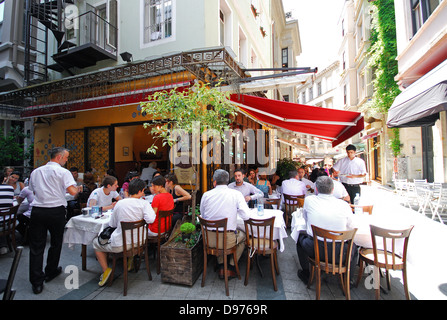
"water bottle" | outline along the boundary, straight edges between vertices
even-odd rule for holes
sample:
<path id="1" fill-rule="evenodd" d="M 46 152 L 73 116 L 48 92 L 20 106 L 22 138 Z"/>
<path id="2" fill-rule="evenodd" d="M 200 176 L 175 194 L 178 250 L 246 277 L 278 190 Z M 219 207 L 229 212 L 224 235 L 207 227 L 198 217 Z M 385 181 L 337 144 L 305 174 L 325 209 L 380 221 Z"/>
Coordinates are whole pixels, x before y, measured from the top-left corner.
<path id="1" fill-rule="evenodd" d="M 354 208 L 354 212 L 355 214 L 359 214 L 363 213 L 363 209 L 361 207 L 357 207 L 358 206 L 359 206 L 360 201 L 360 197 L 359 193 L 356 193 L 356 195 L 354 199 L 354 205 L 357 206 Z"/>
<path id="2" fill-rule="evenodd" d="M 264 207 L 263 203 L 261 199 L 260 198 L 257 202 L 257 210 L 258 216 L 263 216 L 264 214 Z"/>

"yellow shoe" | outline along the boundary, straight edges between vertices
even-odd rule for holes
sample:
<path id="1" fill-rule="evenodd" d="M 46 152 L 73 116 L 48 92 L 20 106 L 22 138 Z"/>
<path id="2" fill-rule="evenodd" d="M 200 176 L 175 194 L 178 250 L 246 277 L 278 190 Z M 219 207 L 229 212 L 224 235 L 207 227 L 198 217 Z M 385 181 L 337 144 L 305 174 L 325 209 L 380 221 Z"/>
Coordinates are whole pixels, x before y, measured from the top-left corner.
<path id="1" fill-rule="evenodd" d="M 129 272 L 134 270 L 134 259 L 133 257 L 129 257 L 128 259 L 127 257 L 127 264 L 128 268 L 127 268 Z"/>
<path id="2" fill-rule="evenodd" d="M 107 268 L 103 274 L 102 274 L 100 278 L 100 282 L 98 284 L 99 286 L 103 286 L 108 280 L 112 270 L 111 268 Z"/>

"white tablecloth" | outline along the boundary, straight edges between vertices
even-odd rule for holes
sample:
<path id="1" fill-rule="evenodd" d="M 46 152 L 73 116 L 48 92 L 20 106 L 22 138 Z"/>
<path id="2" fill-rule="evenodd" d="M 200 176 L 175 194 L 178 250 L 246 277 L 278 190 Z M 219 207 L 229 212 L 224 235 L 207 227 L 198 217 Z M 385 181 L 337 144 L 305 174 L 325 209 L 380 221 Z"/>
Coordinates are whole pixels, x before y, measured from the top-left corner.
<path id="1" fill-rule="evenodd" d="M 382 228 L 389 229 L 400 230 L 408 228 L 409 224 L 404 221 L 400 221 L 393 219 L 389 216 L 384 214 L 374 214 L 370 215 L 366 213 L 361 214 L 353 214 L 353 225 L 358 229 L 354 238 L 354 242 L 357 246 L 365 248 L 372 248 L 372 242 L 370 230 L 370 225 L 374 225 Z M 302 215 L 302 208 L 292 213 L 292 226 L 291 237 L 297 242 L 300 231 L 306 231 L 306 223 Z M 402 254 L 403 246 L 403 240 L 396 240 L 396 254 Z M 383 249 L 383 242 L 380 237 L 375 240 L 379 249 Z M 387 241 L 387 249 L 391 251 L 391 241 Z"/>
<path id="2" fill-rule="evenodd" d="M 89 216 L 80 215 L 72 217 L 66 224 L 66 229 L 64 235 L 64 243 L 68 244 L 69 248 L 72 248 L 76 244 L 90 245 L 100 232 L 109 225 L 111 211 L 103 213 L 103 217 L 96 219 Z"/>
<path id="3" fill-rule="evenodd" d="M 260 216 L 257 213 L 257 209 L 250 209 L 250 218 L 255 219 L 267 219 L 275 216 L 274 228 L 273 233 L 273 240 L 278 240 L 280 244 L 280 251 L 283 252 L 285 247 L 284 244 L 283 239 L 288 236 L 286 230 L 285 222 L 283 216 L 283 212 L 280 210 L 268 209 L 264 209 L 264 215 Z M 238 215 L 237 222 L 237 228 L 245 232 L 245 228 L 244 221 Z"/>

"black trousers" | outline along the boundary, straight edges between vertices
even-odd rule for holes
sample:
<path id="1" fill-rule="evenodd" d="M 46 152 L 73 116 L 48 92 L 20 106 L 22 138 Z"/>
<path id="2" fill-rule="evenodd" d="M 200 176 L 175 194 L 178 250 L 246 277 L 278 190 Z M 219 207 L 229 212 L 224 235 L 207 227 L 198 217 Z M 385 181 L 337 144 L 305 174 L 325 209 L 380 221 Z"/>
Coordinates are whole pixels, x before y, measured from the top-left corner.
<path id="1" fill-rule="evenodd" d="M 29 229 L 29 245 L 30 249 L 29 272 L 29 278 L 32 285 L 37 286 L 43 284 L 46 275 L 50 275 L 55 273 L 59 265 L 60 256 L 62 247 L 65 224 L 66 209 L 64 206 L 52 208 L 32 207 Z M 45 251 L 47 235 L 49 231 L 51 239 L 47 257 L 47 264 L 45 268 L 45 273 L 43 270 L 44 250 Z"/>
<path id="2" fill-rule="evenodd" d="M 351 204 L 354 204 L 354 199 L 357 193 L 360 195 L 361 193 L 361 189 L 359 184 L 354 185 L 343 183 L 344 186 L 350 197 L 350 200 Z"/>
<path id="3" fill-rule="evenodd" d="M 296 247 L 298 257 L 301 267 L 304 272 L 308 274 L 310 273 L 309 262 L 308 258 L 315 258 L 314 239 L 306 233 L 301 233 L 299 236 Z M 358 259 L 358 248 L 354 242 L 352 246 L 351 259 L 351 267 L 350 278 L 353 279 L 355 266 L 357 265 Z M 319 250 L 320 260 L 325 261 L 324 252 L 324 242 L 319 240 Z M 340 253 L 340 241 L 336 245 L 336 253 L 337 261 Z M 331 253 L 332 251 L 332 243 L 328 241 L 328 252 Z M 345 244 L 344 249 L 343 259 L 345 259 L 347 250 L 347 246 Z M 331 254 L 329 254 L 329 263 L 332 259 Z M 338 264 L 338 261 L 334 262 Z"/>

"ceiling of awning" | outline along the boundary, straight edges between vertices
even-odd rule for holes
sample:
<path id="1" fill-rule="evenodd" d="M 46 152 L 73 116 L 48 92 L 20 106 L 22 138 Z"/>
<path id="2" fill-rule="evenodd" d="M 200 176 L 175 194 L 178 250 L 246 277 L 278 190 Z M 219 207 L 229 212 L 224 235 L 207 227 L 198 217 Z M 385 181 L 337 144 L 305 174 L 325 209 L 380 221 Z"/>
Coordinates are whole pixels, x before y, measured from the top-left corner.
<path id="1" fill-rule="evenodd" d="M 434 124 L 439 117 L 439 112 L 447 110 L 447 59 L 444 62 L 405 89 L 402 93 L 397 96 L 388 112 L 388 119 L 387 123 L 388 127 L 411 127 L 430 126 Z"/>
<path id="2" fill-rule="evenodd" d="M 350 138 L 364 129 L 364 122 L 361 113 L 349 111 L 322 108 L 275 100 L 240 94 L 232 94 L 231 99 L 235 104 L 254 117 L 267 124 L 289 130 L 297 133 L 308 134 L 321 139 L 331 141 L 333 147 Z"/>

